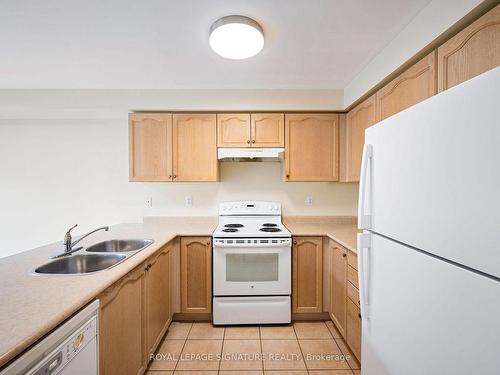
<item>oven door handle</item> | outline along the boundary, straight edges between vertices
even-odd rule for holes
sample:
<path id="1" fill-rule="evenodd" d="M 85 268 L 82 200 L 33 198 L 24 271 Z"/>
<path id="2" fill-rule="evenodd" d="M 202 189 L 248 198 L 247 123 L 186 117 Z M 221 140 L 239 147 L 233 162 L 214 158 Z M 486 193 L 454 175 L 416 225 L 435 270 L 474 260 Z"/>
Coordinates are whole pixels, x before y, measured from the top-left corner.
<path id="1" fill-rule="evenodd" d="M 280 247 L 285 248 L 291 246 L 291 241 L 289 240 L 283 242 L 275 243 L 229 243 L 219 242 L 215 239 L 213 242 L 213 248 L 278 248 Z"/>

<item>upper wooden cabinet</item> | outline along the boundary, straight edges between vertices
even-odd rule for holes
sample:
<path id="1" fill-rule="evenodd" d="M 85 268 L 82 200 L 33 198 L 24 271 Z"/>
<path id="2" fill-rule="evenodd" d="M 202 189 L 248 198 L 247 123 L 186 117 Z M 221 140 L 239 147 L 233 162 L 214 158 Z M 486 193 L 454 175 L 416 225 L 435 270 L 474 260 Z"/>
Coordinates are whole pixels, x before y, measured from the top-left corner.
<path id="1" fill-rule="evenodd" d="M 323 267 L 322 263 L 323 259 L 322 241 L 322 237 L 294 237 L 292 251 L 293 255 L 292 268 L 293 279 L 292 280 L 292 312 L 297 313 L 315 313 L 322 312 L 323 308 L 322 304 L 323 284 Z"/>
<path id="2" fill-rule="evenodd" d="M 217 141 L 218 147 L 284 147 L 284 114 L 274 113 L 257 113 L 253 114 L 217 114 Z"/>
<path id="3" fill-rule="evenodd" d="M 251 144 L 251 133 L 250 114 L 217 114 L 217 147 L 249 147 Z"/>
<path id="4" fill-rule="evenodd" d="M 172 134 L 173 144 L 173 166 L 172 168 L 174 181 L 217 181 L 218 177 L 216 118 L 216 114 L 173 114 Z"/>
<path id="5" fill-rule="evenodd" d="M 212 264 L 211 237 L 182 237 L 180 247 L 181 255 L 181 312 L 186 313 L 211 313 L 212 301 L 211 285 L 212 275 L 211 270 Z"/>
<path id="6" fill-rule="evenodd" d="M 314 114 L 285 114 L 285 175 L 286 181 L 339 181 L 339 114 Z"/>
<path id="7" fill-rule="evenodd" d="M 168 113 L 163 114 L 157 113 L 130 113 L 129 118 L 129 165 L 130 181 L 172 181 L 172 115 Z"/>
<path id="8" fill-rule="evenodd" d="M 484 72 L 500 65 L 500 5 L 497 6 L 470 25 L 461 31 L 438 48 L 438 67 L 439 77 L 438 84 L 439 92 L 443 91 Z"/>
<path id="9" fill-rule="evenodd" d="M 347 113 L 345 121 L 340 121 L 340 161 L 341 165 L 340 174 L 340 180 L 344 182 L 358 182 L 360 177 L 361 162 L 363 150 L 365 130 L 376 123 L 376 101 L 375 95 L 373 95 Z"/>
<path id="10" fill-rule="evenodd" d="M 129 118 L 129 143 L 130 181 L 218 181 L 218 170 L 216 137 L 216 114 L 176 114 L 146 113 L 130 113 Z"/>
<path id="11" fill-rule="evenodd" d="M 386 85 L 376 93 L 377 109 L 377 120 L 382 120 L 390 116 L 424 100 L 436 94 L 436 84 L 435 51 L 434 51 L 409 68 L 393 80 Z"/>
<path id="12" fill-rule="evenodd" d="M 284 147 L 285 139 L 284 118 L 284 114 L 276 113 L 256 113 L 251 115 L 251 141 L 252 147 Z"/>

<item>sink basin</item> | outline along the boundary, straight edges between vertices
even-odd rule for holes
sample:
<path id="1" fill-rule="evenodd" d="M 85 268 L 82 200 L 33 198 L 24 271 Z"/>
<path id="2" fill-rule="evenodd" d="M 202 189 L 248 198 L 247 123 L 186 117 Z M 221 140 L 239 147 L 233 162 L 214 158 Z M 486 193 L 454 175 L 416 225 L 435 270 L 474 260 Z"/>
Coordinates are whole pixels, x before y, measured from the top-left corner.
<path id="1" fill-rule="evenodd" d="M 109 254 L 105 255 L 91 254 L 77 254 L 63 257 L 41 266 L 35 269 L 34 273 L 43 274 L 84 274 L 104 270 L 113 266 L 123 261 L 127 256 L 123 254 Z"/>
<path id="2" fill-rule="evenodd" d="M 143 249 L 154 242 L 151 240 L 140 239 L 130 240 L 115 240 L 117 239 L 100 242 L 85 249 L 87 252 L 108 253 L 118 253 L 136 251 Z"/>

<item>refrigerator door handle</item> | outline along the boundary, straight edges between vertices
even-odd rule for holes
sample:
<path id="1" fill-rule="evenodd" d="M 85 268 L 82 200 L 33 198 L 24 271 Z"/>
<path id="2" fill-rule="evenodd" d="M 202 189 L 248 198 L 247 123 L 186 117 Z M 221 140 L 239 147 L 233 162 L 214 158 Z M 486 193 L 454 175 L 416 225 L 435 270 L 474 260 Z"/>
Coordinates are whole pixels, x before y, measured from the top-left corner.
<path id="1" fill-rule="evenodd" d="M 359 279 L 360 289 L 360 301 L 362 317 L 368 320 L 370 316 L 369 309 L 370 305 L 369 290 L 369 272 L 370 266 L 369 262 L 370 258 L 371 240 L 371 234 L 365 230 L 363 233 L 359 233 L 357 238 L 358 260 Z"/>
<path id="2" fill-rule="evenodd" d="M 371 229 L 371 211 L 366 214 L 366 199 L 367 193 L 368 177 L 367 173 L 372 164 L 373 148 L 371 144 L 364 144 L 361 169 L 359 192 L 358 217 L 358 229 Z M 369 174 L 370 178 L 371 178 L 371 173 Z"/>

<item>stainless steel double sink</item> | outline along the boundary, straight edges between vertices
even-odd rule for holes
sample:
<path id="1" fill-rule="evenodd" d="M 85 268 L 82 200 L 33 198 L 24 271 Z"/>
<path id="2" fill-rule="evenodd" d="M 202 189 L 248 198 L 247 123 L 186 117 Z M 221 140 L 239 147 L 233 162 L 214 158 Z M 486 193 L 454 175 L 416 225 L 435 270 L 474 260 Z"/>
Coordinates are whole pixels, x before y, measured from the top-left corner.
<path id="1" fill-rule="evenodd" d="M 122 262 L 131 256 L 152 244 L 154 240 L 142 239 L 125 240 L 119 239 L 115 239 L 97 243 L 73 254 L 60 257 L 50 262 L 38 267 L 34 271 L 35 274 L 68 275 L 77 274 L 88 274 L 108 269 Z"/>

